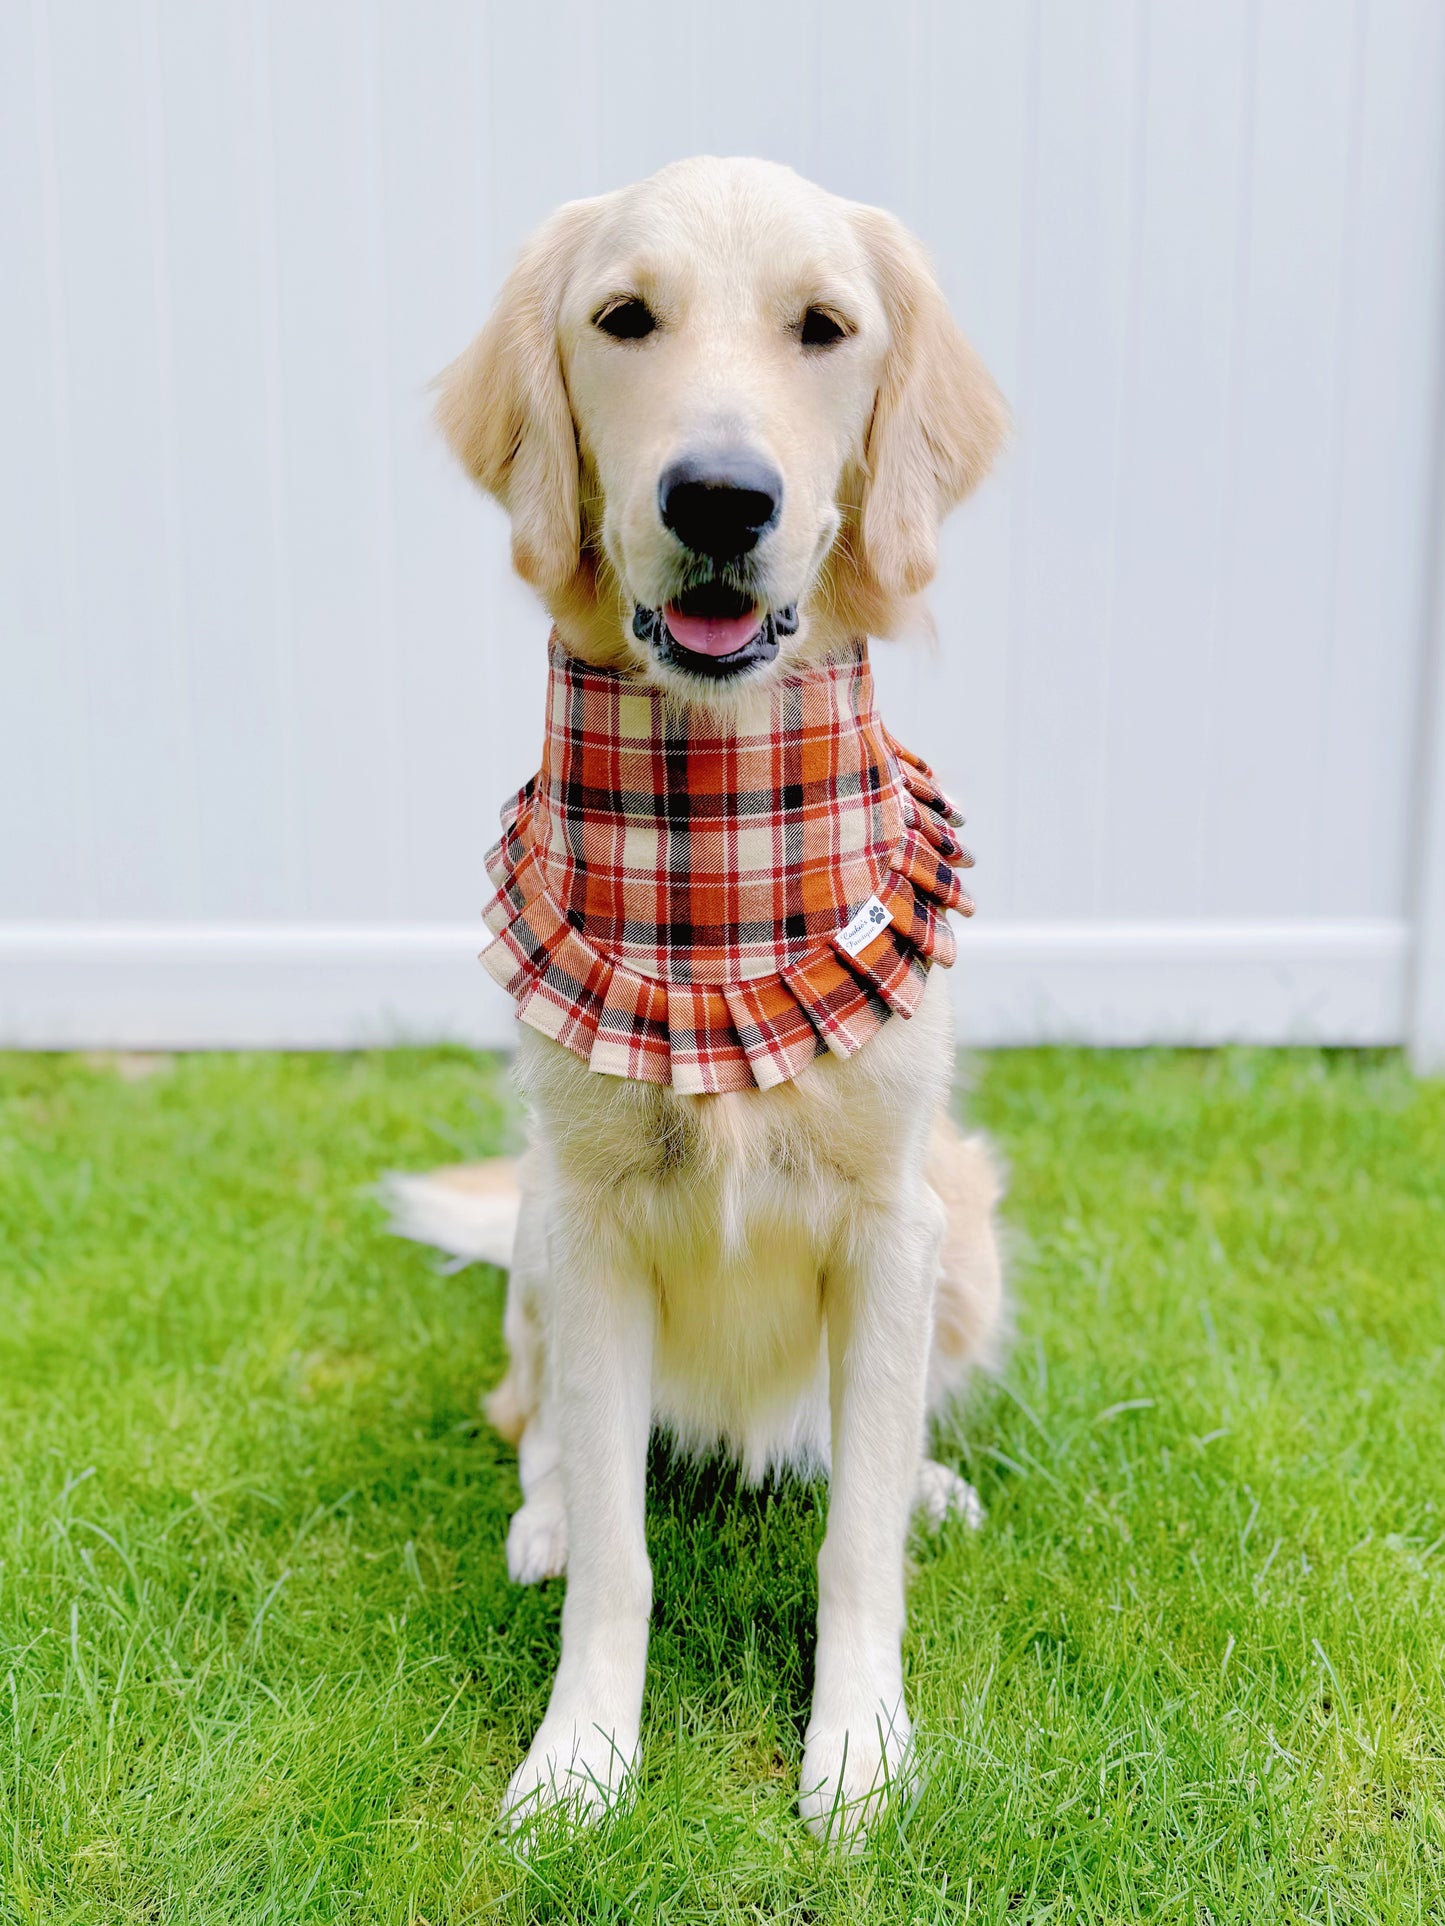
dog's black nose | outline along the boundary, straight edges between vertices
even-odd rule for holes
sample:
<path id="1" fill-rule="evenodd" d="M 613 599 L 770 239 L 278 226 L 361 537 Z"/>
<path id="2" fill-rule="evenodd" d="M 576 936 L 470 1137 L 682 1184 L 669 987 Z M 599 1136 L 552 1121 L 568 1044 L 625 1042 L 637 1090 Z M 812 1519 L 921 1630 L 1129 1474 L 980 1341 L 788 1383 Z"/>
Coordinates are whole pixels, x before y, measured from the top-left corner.
<path id="1" fill-rule="evenodd" d="M 777 521 L 782 499 L 782 479 L 775 469 L 755 455 L 741 451 L 679 458 L 668 466 L 659 482 L 659 508 L 664 525 L 690 550 L 721 562 L 748 553 Z"/>

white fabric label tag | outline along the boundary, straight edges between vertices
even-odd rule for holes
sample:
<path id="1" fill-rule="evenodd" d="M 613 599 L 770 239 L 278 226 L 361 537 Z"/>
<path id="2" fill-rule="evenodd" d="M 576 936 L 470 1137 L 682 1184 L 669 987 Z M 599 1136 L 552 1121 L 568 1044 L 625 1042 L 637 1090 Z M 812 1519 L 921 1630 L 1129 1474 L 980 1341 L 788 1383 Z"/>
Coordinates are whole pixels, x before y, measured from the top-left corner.
<path id="1" fill-rule="evenodd" d="M 849 957 L 856 957 L 890 922 L 889 914 L 876 896 L 871 896 L 855 913 L 849 921 L 836 935 L 835 942 Z"/>

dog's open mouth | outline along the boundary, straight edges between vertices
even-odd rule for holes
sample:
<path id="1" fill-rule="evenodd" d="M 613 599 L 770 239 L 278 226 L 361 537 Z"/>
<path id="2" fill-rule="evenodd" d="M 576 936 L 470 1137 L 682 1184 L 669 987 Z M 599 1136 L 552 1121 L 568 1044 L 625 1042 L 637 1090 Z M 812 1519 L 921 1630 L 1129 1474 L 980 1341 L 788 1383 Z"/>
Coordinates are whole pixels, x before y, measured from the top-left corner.
<path id="1" fill-rule="evenodd" d="M 716 679 L 771 662 L 777 655 L 779 636 L 793 633 L 797 626 L 796 610 L 790 607 L 776 611 L 764 608 L 742 591 L 715 580 L 689 589 L 660 609 L 634 608 L 633 629 L 639 640 L 649 641 L 661 659 L 678 668 Z"/>

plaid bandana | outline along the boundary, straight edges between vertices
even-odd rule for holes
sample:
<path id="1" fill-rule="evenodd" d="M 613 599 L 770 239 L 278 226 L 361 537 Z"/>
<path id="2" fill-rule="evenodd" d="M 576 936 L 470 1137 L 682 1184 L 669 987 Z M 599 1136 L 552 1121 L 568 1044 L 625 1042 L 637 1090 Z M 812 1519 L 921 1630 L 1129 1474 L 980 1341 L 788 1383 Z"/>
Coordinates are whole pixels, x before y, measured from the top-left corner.
<path id="1" fill-rule="evenodd" d="M 606 1073 L 698 1094 L 772 1086 L 795 1077 L 825 1050 L 849 1057 L 893 1014 L 909 1017 L 919 1003 L 930 962 L 952 963 L 956 944 L 943 912 L 974 908 L 954 871 L 972 860 L 952 832 L 963 820 L 925 765 L 895 742 L 876 717 L 866 649 L 776 686 L 767 731 L 731 734 L 624 675 L 584 666 L 552 637 L 543 766 L 502 813 L 503 834 L 486 859 L 497 893 L 483 914 L 495 939 L 481 959 L 517 1002 L 520 1018 Z"/>

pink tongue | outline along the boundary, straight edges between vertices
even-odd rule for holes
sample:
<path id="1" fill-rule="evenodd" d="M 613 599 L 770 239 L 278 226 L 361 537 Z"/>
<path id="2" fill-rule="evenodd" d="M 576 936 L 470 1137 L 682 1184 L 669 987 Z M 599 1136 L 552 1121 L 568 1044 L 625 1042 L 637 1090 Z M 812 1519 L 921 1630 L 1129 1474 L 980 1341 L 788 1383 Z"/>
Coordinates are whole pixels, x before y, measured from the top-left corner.
<path id="1" fill-rule="evenodd" d="M 761 617 L 756 610 L 737 618 L 714 618 L 685 615 L 670 602 L 663 611 L 669 631 L 679 644 L 690 651 L 715 657 L 731 654 L 744 647 L 761 626 Z"/>

